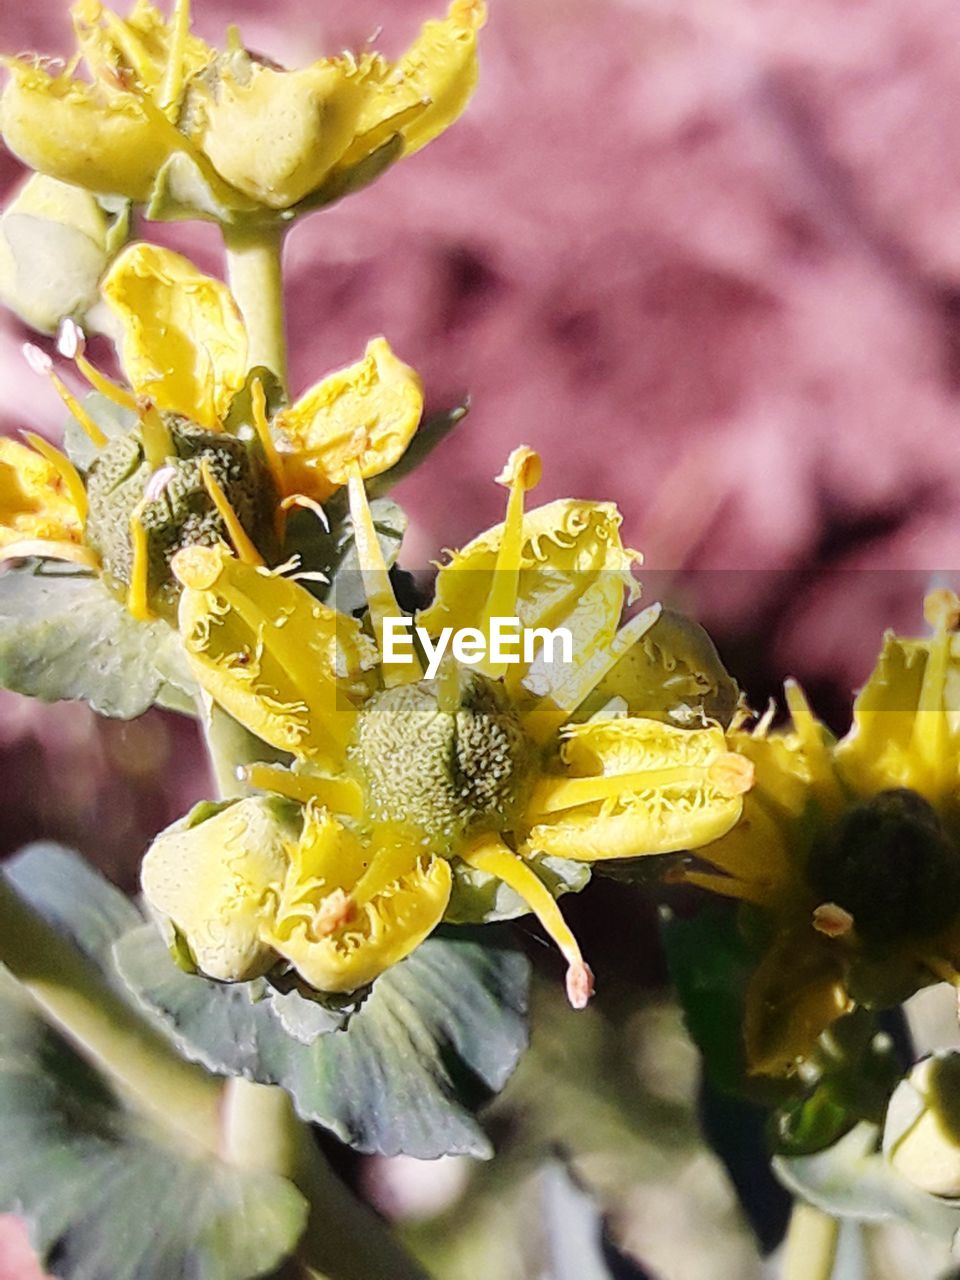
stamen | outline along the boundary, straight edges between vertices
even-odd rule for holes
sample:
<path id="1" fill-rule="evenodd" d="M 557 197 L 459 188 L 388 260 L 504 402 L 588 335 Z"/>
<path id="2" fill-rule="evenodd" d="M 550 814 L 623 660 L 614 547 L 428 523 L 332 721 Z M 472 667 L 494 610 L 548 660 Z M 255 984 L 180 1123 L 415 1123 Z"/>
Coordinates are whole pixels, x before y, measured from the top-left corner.
<path id="1" fill-rule="evenodd" d="M 21 349 L 28 365 L 35 373 L 48 378 L 67 409 L 76 420 L 96 448 L 103 448 L 108 442 L 108 438 L 86 410 L 69 390 L 54 370 L 52 360 L 42 349 L 27 342 Z"/>
<path id="2" fill-rule="evenodd" d="M 168 53 L 168 59 L 159 99 L 161 108 L 165 111 L 175 105 L 180 96 L 184 83 L 185 49 L 191 26 L 189 0 L 176 0 L 171 21 L 171 35 Z"/>
<path id="3" fill-rule="evenodd" d="M 147 82 L 151 79 L 152 65 L 150 58 L 141 41 L 136 38 L 128 25 L 109 9 L 104 6 L 100 11 L 105 20 L 110 37 L 126 62 L 141 81 Z"/>
<path id="4" fill-rule="evenodd" d="M 157 409 L 147 397 L 140 397 L 137 402 L 137 408 L 145 457 L 151 468 L 155 471 L 161 468 L 168 459 L 176 456 L 176 450 L 171 432 Z"/>
<path id="5" fill-rule="evenodd" d="M 329 519 L 320 503 L 306 495 L 298 493 L 294 493 L 282 499 L 279 505 L 281 510 L 285 512 L 293 508 L 298 507 L 309 510 L 319 519 L 326 531 L 330 531 Z"/>
<path id="6" fill-rule="evenodd" d="M 266 566 L 264 561 L 246 532 L 212 471 L 209 459 L 203 458 L 200 464 L 201 475 L 206 489 L 225 525 L 238 557 L 242 562 L 256 566 Z"/>
<path id="7" fill-rule="evenodd" d="M 149 606 L 149 558 L 147 534 L 142 521 L 142 514 L 147 501 L 143 499 L 135 506 L 130 515 L 129 524 L 133 556 L 130 580 L 127 595 L 127 609 L 136 620 L 145 622 L 152 620 L 153 616 Z"/>
<path id="8" fill-rule="evenodd" d="M 524 445 L 512 452 L 496 482 L 508 487 L 510 491 L 504 525 L 490 589 L 480 620 L 480 628 L 489 639 L 491 619 L 497 617 L 512 617 L 516 614 L 523 543 L 524 495 L 538 484 L 542 473 L 541 459 L 537 453 Z M 493 678 L 503 677 L 507 670 L 507 664 L 487 664 L 485 672 Z"/>
<path id="9" fill-rule="evenodd" d="M 402 616 L 383 557 L 366 494 L 358 462 L 354 461 L 349 465 L 348 496 L 357 553 L 375 637 L 381 656 L 381 665 L 384 684 L 386 688 L 423 679 L 423 670 L 415 653 L 410 663 L 384 663 L 382 657 L 384 650 L 383 637 L 384 623 L 387 618 L 398 618 Z"/>
<path id="10" fill-rule="evenodd" d="M 107 378 L 88 361 L 85 355 L 86 340 L 82 328 L 73 320 L 68 318 L 61 323 L 57 337 L 57 348 L 60 354 L 74 363 L 77 369 L 93 388 L 113 403 L 125 409 L 138 412 L 137 398 L 130 392 Z"/>
<path id="11" fill-rule="evenodd" d="M 814 909 L 812 921 L 813 928 L 825 936 L 834 939 L 844 937 L 852 933 L 854 926 L 854 916 L 834 902 L 829 902 L 821 904 Z"/>
<path id="12" fill-rule="evenodd" d="M 656 602 L 628 621 L 614 637 L 607 648 L 596 653 L 582 666 L 572 670 L 549 696 L 543 698 L 524 719 L 524 729 L 536 742 L 544 742 L 561 726 L 624 655 L 656 622 L 662 611 L 662 606 Z"/>
<path id="13" fill-rule="evenodd" d="M 956 988 L 960 989 L 960 972 L 943 957 L 931 956 L 923 956 L 922 963 L 940 980 L 948 983 Z"/>
<path id="14" fill-rule="evenodd" d="M 467 865 L 496 877 L 513 889 L 531 909 L 568 962 L 566 985 L 568 1000 L 574 1008 L 583 1009 L 593 993 L 593 974 L 583 958 L 578 944 L 551 894 L 529 866 L 515 854 L 495 835 L 486 835 L 459 854 Z"/>
<path id="15" fill-rule="evenodd" d="M 724 795 L 732 797 L 743 794 L 752 786 L 754 770 L 751 761 L 734 753 L 724 753 L 708 766 L 679 766 L 622 773 L 574 778 L 545 778 L 535 786 L 527 813 L 527 820 L 563 810 L 612 798 L 622 794 L 685 784 L 710 783 Z"/>
<path id="16" fill-rule="evenodd" d="M 95 570 L 99 570 L 100 562 L 95 553 L 88 547 L 70 542 L 39 539 L 25 539 L 0 548 L 0 561 L 38 557 L 70 562 Z"/>
<path id="17" fill-rule="evenodd" d="M 667 884 L 687 884 L 697 886 L 715 894 L 761 906 L 767 905 L 772 897 L 772 888 L 761 883 L 741 880 L 733 877 L 679 867 L 670 869 L 663 878 Z"/>
<path id="18" fill-rule="evenodd" d="M 833 766 L 830 753 L 824 741 L 822 730 L 811 709 L 803 690 L 795 680 L 789 679 L 784 683 L 785 700 L 811 772 L 812 786 L 825 811 L 837 815 L 846 803 Z"/>
<path id="19" fill-rule="evenodd" d="M 44 438 L 33 432 L 21 431 L 23 438 L 54 467 L 64 485 L 82 523 L 86 520 L 88 505 L 87 493 L 81 477 L 76 467 L 64 453 Z"/>
<path id="20" fill-rule="evenodd" d="M 924 602 L 924 617 L 934 630 L 923 675 L 911 739 L 911 755 L 925 775 L 926 788 L 918 787 L 929 798 L 937 799 L 946 781 L 943 776 L 944 763 L 949 757 L 946 747 L 948 728 L 944 696 L 949 665 L 952 630 L 956 625 L 960 601 L 952 591 L 938 590 L 929 593 Z"/>
<path id="21" fill-rule="evenodd" d="M 277 766 L 262 764 L 250 764 L 237 769 L 238 778 L 254 788 L 279 794 L 303 803 L 315 801 L 335 813 L 353 817 L 361 817 L 363 812 L 363 796 L 359 785 L 351 779 L 343 777 L 336 778 L 322 777 L 304 773 L 295 773 Z"/>

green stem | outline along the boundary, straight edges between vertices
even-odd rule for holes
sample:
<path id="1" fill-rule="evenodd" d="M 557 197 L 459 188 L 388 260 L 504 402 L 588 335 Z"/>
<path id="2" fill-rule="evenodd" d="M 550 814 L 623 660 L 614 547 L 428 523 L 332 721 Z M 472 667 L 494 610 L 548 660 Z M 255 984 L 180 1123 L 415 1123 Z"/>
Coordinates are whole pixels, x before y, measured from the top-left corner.
<path id="1" fill-rule="evenodd" d="M 297 1117 L 288 1094 L 278 1087 L 253 1084 L 239 1077 L 227 1081 L 224 1104 L 222 1156 L 238 1167 L 272 1172 L 292 1180 L 310 1204 L 308 1223 L 295 1257 L 282 1272 L 284 1280 L 375 1280 L 427 1280 L 424 1273 L 395 1241 L 387 1227 L 334 1174 L 313 1140 L 308 1126 Z"/>
<path id="2" fill-rule="evenodd" d="M 782 1280 L 831 1280 L 836 1257 L 839 1228 L 839 1221 L 803 1201 L 797 1200 L 794 1204 L 787 1236 Z"/>
<path id="3" fill-rule="evenodd" d="M 197 1065 L 185 1061 L 167 1041 L 106 985 L 94 965 L 18 896 L 4 876 L 0 875 L 0 961 L 38 1004 L 47 1021 L 59 1029 L 87 1061 L 96 1066 L 131 1103 L 196 1148 L 216 1150 L 219 1130 L 220 1082 Z"/>
<path id="4" fill-rule="evenodd" d="M 285 227 L 258 226 L 251 228 L 223 228 L 230 287 L 242 313 L 248 334 L 250 367 L 265 366 L 275 374 L 285 389 L 287 380 L 287 359 L 282 268 L 282 257 Z"/>

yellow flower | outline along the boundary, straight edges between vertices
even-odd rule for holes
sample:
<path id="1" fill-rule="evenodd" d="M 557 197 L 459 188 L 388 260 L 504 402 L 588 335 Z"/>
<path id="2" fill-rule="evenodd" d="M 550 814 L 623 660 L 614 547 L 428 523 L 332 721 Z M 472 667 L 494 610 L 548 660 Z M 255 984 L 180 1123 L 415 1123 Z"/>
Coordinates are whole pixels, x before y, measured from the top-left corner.
<path id="1" fill-rule="evenodd" d="M 24 556 L 43 553 L 37 549 L 47 542 L 60 550 L 64 558 L 84 563 L 86 549 L 82 545 L 86 504 L 82 481 L 68 460 L 40 437 L 30 436 L 33 449 L 6 437 L 0 437 L 0 549 Z"/>
<path id="2" fill-rule="evenodd" d="M 101 288 L 120 325 L 120 353 L 124 372 L 137 398 L 145 397 L 160 410 L 177 413 L 208 429 L 220 429 L 248 375 L 248 338 L 238 309 L 227 287 L 172 251 L 145 242 L 128 246 L 116 259 Z M 328 375 L 275 417 L 268 430 L 263 399 L 255 423 L 281 497 L 300 495 L 321 502 L 346 481 L 348 464 L 358 460 L 363 477 L 374 477 L 398 461 L 420 423 L 423 407 L 422 385 L 416 372 L 398 360 L 383 337 L 372 338 L 361 361 Z"/>
<path id="3" fill-rule="evenodd" d="M 211 813 L 208 805 L 158 836 L 143 860 L 142 881 L 147 899 L 186 945 L 191 960 L 204 974 L 222 981 L 242 981 L 261 975 L 285 961 L 313 988 L 333 993 L 353 991 L 370 983 L 384 969 L 406 957 L 438 924 L 450 896 L 450 866 L 396 829 L 374 830 L 363 841 L 328 812 L 308 805 L 301 812 L 287 802 L 262 797 L 241 800 Z"/>
<path id="4" fill-rule="evenodd" d="M 242 49 L 234 35 L 226 52 L 216 51 L 191 34 L 187 0 L 178 0 L 169 22 L 146 0 L 138 0 L 129 18 L 121 19 L 97 0 L 81 0 L 72 8 L 79 51 L 92 77 L 89 83 L 68 72 L 52 76 L 38 59 L 7 59 L 11 78 L 0 102 L 4 138 L 9 148 L 36 171 L 91 190 L 155 204 L 159 216 L 213 216 L 226 223 L 260 209 L 279 212 L 326 203 L 372 180 L 400 155 L 418 150 L 460 116 L 475 85 L 477 32 L 486 17 L 482 0 L 455 0 L 444 20 L 428 22 L 408 52 L 395 65 L 373 53 L 325 58 L 300 70 L 286 71 L 266 64 Z"/>
<path id="5" fill-rule="evenodd" d="M 744 1027 L 748 1064 L 757 1074 L 785 1075 L 812 1052 L 819 1034 L 856 1005 L 882 1007 L 901 1002 L 920 987 L 943 978 L 959 986 L 960 944 L 960 638 L 956 635 L 957 597 L 939 592 L 928 597 L 925 609 L 934 634 L 919 640 L 887 635 L 875 670 L 856 701 L 850 734 L 838 744 L 813 716 L 798 686 L 789 684 L 785 695 L 793 723 L 785 730 L 770 733 L 764 721 L 751 733 L 741 730 L 730 735 L 731 746 L 755 767 L 755 785 L 746 802 L 743 821 L 728 835 L 698 852 L 724 874 L 688 869 L 683 879 L 748 904 L 751 934 L 769 938 L 746 994 Z"/>
<path id="6" fill-rule="evenodd" d="M 737 822 L 753 773 L 748 761 L 728 749 L 721 726 L 681 729 L 649 718 L 622 696 L 586 723 L 575 723 L 579 706 L 658 619 L 657 605 L 619 625 L 636 554 L 622 547 L 615 507 L 566 499 L 524 515 L 524 495 L 539 479 L 540 460 L 527 448 L 513 453 L 500 480 L 509 490 L 506 520 L 455 554 L 438 575 L 435 601 L 416 621 L 428 639 L 453 626 L 490 634 L 500 617 L 519 617 L 521 662 L 443 660 L 429 679 L 416 658 L 406 664 L 384 646 L 401 616 L 380 551 L 357 458 L 346 466 L 351 513 L 376 649 L 365 653 L 355 623 L 320 605 L 297 584 L 243 565 L 228 555 L 205 550 L 183 551 L 172 566 L 182 582 L 180 629 L 196 678 L 216 701 L 266 742 L 294 753 L 294 769 L 257 765 L 245 771 L 249 784 L 325 810 L 364 844 L 376 832 L 393 832 L 406 863 L 417 850 L 429 850 L 432 888 L 437 860 L 446 860 L 452 874 L 449 915 L 458 920 L 485 915 L 488 887 L 506 885 L 518 909 L 534 910 L 568 960 L 568 997 L 580 1008 L 592 991 L 592 975 L 554 900 L 557 867 L 691 848 L 725 833 Z M 526 639 L 546 623 L 568 627 L 575 638 L 572 660 L 550 666 Z M 344 883 L 344 910 L 358 910 L 357 890 Z M 387 959 L 378 952 L 365 971 L 371 978 Z M 421 915 L 412 912 L 410 929 L 424 937 Z"/>

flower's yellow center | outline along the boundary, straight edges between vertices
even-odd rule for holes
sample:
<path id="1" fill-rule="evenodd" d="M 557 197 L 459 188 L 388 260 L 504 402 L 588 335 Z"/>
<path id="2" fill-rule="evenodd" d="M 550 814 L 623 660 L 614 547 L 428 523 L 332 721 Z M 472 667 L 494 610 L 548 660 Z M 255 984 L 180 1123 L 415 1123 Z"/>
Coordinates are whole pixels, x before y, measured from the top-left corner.
<path id="1" fill-rule="evenodd" d="M 451 853 L 457 852 L 464 838 L 482 831 L 511 830 L 528 799 L 535 750 L 525 735 L 500 684 L 467 669 L 455 669 L 452 698 L 449 670 L 440 680 L 401 685 L 374 695 L 359 715 L 349 755 L 367 795 L 374 820 L 411 823 Z"/>

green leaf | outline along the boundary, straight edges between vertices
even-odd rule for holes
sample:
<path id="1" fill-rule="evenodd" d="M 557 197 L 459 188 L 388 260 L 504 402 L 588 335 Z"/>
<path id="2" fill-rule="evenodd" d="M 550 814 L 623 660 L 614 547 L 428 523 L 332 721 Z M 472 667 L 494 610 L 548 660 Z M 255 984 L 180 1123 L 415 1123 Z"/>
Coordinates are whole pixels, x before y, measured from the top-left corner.
<path id="1" fill-rule="evenodd" d="M 952 1240 L 960 1228 L 960 1205 L 923 1193 L 898 1174 L 877 1149 L 879 1134 L 878 1126 L 863 1121 L 831 1147 L 817 1154 L 790 1158 L 774 1157 L 773 1170 L 790 1191 L 831 1215 L 866 1222 L 899 1221 L 944 1240 Z"/>
<path id="2" fill-rule="evenodd" d="M 366 482 L 367 492 L 372 497 L 382 496 L 395 484 L 416 469 L 468 414 L 470 405 L 467 399 L 461 404 L 451 409 L 433 415 L 421 424 L 400 460 L 391 468 Z"/>
<path id="3" fill-rule="evenodd" d="M 736 1093 L 752 1093 L 747 1087 L 745 1047 L 743 1039 L 743 1001 L 746 984 L 756 964 L 756 957 L 738 927 L 736 913 L 721 905 L 710 904 L 688 919 L 665 912 L 661 919 L 661 931 L 671 978 L 682 1006 L 688 1031 L 702 1054 L 707 1074 L 718 1089 Z"/>
<path id="4" fill-rule="evenodd" d="M 54 1274 L 71 1280 L 151 1280 L 155 1277 L 190 1277 L 194 1280 L 244 1280 L 269 1273 L 294 1251 L 306 1225 L 307 1203 L 291 1182 L 277 1175 L 236 1169 L 199 1149 L 185 1150 L 140 1114 L 131 1113 L 103 1077 L 42 1017 L 26 991 L 0 966 L 0 1212 L 15 1212 L 26 1220 L 33 1245 Z M 138 917 L 131 903 L 78 858 L 56 845 L 31 846 L 4 871 L 22 897 L 100 967 L 109 963 L 111 942 Z"/>
<path id="5" fill-rule="evenodd" d="M 330 528 L 326 529 L 314 513 L 300 510 L 289 519 L 284 551 L 286 555 L 300 554 L 303 569 L 324 574 L 328 582 L 322 583 L 304 581 L 303 585 L 343 613 L 350 614 L 367 606 L 355 543 L 353 526 L 347 507 L 346 490 L 339 490 L 325 507 Z M 407 516 L 393 499 L 383 497 L 372 500 L 370 506 L 381 549 L 388 569 L 395 564 L 407 525 Z"/>
<path id="6" fill-rule="evenodd" d="M 38 842 L 26 847 L 4 866 L 4 873 L 19 894 L 37 910 L 46 921 L 71 940 L 78 948 L 101 966 L 109 968 L 112 963 L 111 950 L 116 940 L 141 923 L 141 915 L 129 898 L 68 848 L 54 843 Z"/>
<path id="7" fill-rule="evenodd" d="M 466 930 L 444 931 L 423 943 L 411 956 L 382 975 L 345 1029 L 319 1035 L 308 1045 L 289 1033 L 269 998 L 251 999 L 250 984 L 224 985 L 184 973 L 175 966 L 154 926 L 145 926 L 123 937 L 114 949 L 118 970 L 136 996 L 161 1019 L 187 1055 L 216 1071 L 280 1085 L 290 1093 L 301 1116 L 326 1127 L 359 1151 L 432 1158 L 444 1154 L 490 1155 L 489 1143 L 472 1114 L 472 1107 L 503 1087 L 526 1044 L 527 960 L 507 945 L 495 945 L 490 929 L 483 930 L 483 946 Z"/>
<path id="8" fill-rule="evenodd" d="M 192 686 L 176 631 L 161 619 L 148 623 L 137 622 L 96 576 L 64 566 L 35 561 L 0 573 L 0 686 L 45 701 L 84 700 L 100 714 L 121 719 L 135 718 L 157 701 L 182 703 Z"/>

